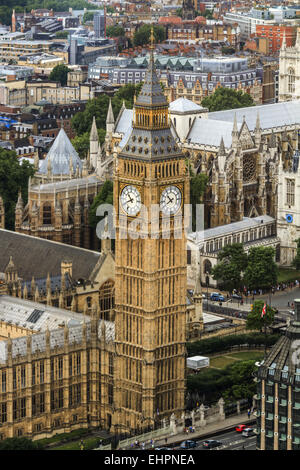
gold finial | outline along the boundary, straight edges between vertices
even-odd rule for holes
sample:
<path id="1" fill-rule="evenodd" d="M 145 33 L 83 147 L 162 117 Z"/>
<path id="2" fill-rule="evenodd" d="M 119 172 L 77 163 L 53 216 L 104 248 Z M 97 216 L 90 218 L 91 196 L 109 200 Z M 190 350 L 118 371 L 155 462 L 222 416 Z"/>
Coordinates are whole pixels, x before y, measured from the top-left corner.
<path id="1" fill-rule="evenodd" d="M 153 51 L 154 47 L 155 40 L 154 33 L 154 28 L 152 24 L 151 26 L 151 30 L 150 39 L 151 48 Z"/>

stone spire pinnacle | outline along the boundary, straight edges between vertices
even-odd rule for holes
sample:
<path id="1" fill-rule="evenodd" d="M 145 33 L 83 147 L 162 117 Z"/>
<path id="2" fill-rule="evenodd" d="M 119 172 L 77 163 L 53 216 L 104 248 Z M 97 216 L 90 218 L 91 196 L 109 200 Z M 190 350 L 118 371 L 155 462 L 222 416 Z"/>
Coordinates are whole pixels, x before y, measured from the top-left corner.
<path id="1" fill-rule="evenodd" d="M 109 105 L 107 114 L 106 123 L 107 124 L 114 124 L 115 121 L 114 118 L 111 99 L 110 97 L 109 101 Z"/>
<path id="2" fill-rule="evenodd" d="M 281 50 L 285 50 L 286 48 L 286 36 L 285 31 L 284 29 L 283 35 L 283 39 L 281 47 Z"/>
<path id="3" fill-rule="evenodd" d="M 219 148 L 218 155 L 221 155 L 222 156 L 226 154 L 224 142 L 223 136 L 222 135 Z"/>
<path id="4" fill-rule="evenodd" d="M 97 129 L 95 116 L 93 116 L 93 120 L 90 134 L 90 141 L 98 141 L 98 134 Z"/>
<path id="5" fill-rule="evenodd" d="M 257 115 L 256 122 L 255 130 L 259 130 L 261 129 L 260 122 L 260 118 L 259 111 L 257 111 Z"/>

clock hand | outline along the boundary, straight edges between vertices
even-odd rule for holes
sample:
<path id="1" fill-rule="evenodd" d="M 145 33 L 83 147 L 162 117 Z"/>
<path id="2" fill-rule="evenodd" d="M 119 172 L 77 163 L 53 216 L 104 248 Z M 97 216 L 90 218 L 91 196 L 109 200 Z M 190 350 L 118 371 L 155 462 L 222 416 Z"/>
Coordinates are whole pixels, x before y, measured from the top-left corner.
<path id="1" fill-rule="evenodd" d="M 169 198 L 171 197 L 167 196 L 170 202 L 172 203 L 174 199 L 175 198 Z"/>

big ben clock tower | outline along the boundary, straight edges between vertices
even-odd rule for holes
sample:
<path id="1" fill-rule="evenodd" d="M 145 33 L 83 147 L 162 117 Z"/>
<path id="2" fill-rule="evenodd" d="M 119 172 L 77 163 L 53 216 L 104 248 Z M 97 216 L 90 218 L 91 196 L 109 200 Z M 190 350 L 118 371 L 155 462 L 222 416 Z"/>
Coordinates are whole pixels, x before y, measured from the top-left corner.
<path id="1" fill-rule="evenodd" d="M 112 430 L 118 434 L 135 429 L 144 430 L 173 413 L 178 416 L 184 409 L 185 382 L 186 296 L 187 267 L 186 262 L 186 241 L 183 226 L 185 207 L 189 202 L 189 178 L 184 157 L 171 134 L 167 100 L 164 95 L 155 70 L 153 55 L 153 31 L 149 65 L 143 86 L 134 106 L 133 129 L 117 158 L 114 175 L 114 200 L 116 215 L 115 276 L 115 332 L 116 354 L 114 366 L 114 381 Z"/>

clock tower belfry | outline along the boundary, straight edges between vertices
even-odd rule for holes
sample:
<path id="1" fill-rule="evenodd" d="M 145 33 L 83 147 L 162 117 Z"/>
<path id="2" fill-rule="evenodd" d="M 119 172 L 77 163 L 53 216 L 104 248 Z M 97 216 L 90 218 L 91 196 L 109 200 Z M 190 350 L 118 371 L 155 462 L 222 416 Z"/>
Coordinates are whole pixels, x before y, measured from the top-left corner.
<path id="1" fill-rule="evenodd" d="M 175 141 L 171 130 L 167 103 L 155 70 L 152 46 L 144 83 L 134 105 L 132 131 L 117 157 L 114 172 L 114 202 L 116 214 L 115 275 L 115 336 L 116 354 L 114 366 L 114 380 L 112 430 L 117 434 L 132 430 L 145 430 L 156 425 L 163 418 L 181 414 L 185 407 L 186 311 L 187 266 L 186 241 L 183 225 L 185 205 L 189 203 L 189 176 L 184 157 Z"/>

